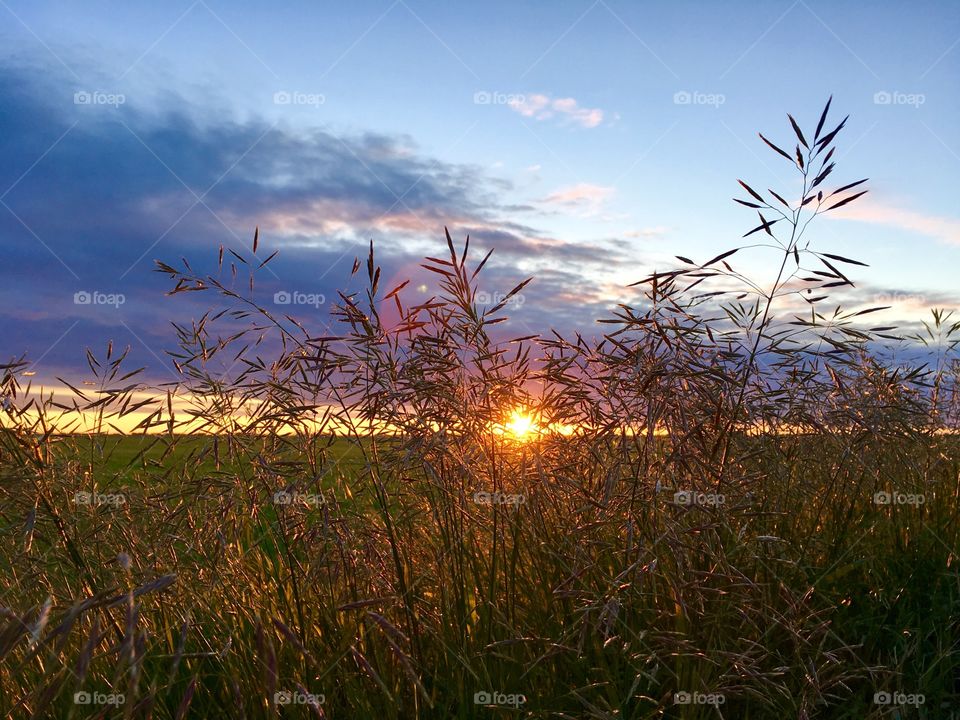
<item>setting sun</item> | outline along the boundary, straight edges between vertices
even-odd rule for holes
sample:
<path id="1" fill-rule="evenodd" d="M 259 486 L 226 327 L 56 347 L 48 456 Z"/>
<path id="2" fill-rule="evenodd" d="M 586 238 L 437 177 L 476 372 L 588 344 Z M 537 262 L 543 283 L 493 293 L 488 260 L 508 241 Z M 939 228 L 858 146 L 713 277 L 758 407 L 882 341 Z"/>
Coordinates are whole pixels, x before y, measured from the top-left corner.
<path id="1" fill-rule="evenodd" d="M 500 423 L 494 426 L 493 430 L 496 434 L 504 436 L 518 442 L 525 442 L 530 441 L 533 437 L 541 432 L 540 426 L 533 415 L 521 409 L 514 409 L 510 413 L 507 419 Z"/>
<path id="2" fill-rule="evenodd" d="M 516 439 L 520 440 L 524 440 L 537 431 L 538 427 L 533 418 L 529 415 L 517 410 L 512 413 L 510 422 L 506 426 L 506 431 Z"/>

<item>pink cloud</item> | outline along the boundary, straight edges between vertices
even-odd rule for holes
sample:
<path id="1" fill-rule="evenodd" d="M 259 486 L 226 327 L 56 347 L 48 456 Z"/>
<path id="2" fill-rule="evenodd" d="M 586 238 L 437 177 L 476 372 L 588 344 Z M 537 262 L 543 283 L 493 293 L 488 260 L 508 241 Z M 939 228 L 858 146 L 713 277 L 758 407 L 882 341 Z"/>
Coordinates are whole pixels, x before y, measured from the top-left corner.
<path id="1" fill-rule="evenodd" d="M 524 117 L 531 117 L 537 120 L 544 120 L 556 117 L 572 122 L 586 128 L 595 128 L 603 122 L 604 113 L 601 109 L 581 107 L 574 98 L 552 98 L 544 94 L 532 94 L 510 101 L 509 106 Z"/>
<path id="2" fill-rule="evenodd" d="M 596 202 L 604 200 L 612 194 L 614 189 L 611 187 L 594 185 L 587 183 L 581 183 L 567 188 L 560 189 L 552 193 L 544 199 L 544 202 L 558 204 L 582 204 L 585 202 Z"/>
<path id="3" fill-rule="evenodd" d="M 927 214 L 900 207 L 882 205 L 875 200 L 865 198 L 836 211 L 836 219 L 858 221 L 889 226 L 921 234 L 949 244 L 960 245 L 960 219 Z"/>
<path id="4" fill-rule="evenodd" d="M 526 117 L 534 117 L 537 119 L 546 119 L 552 115 L 549 108 L 550 104 L 550 98 L 545 95 L 539 94 L 533 94 L 509 101 L 509 106 L 518 113 Z"/>
<path id="5" fill-rule="evenodd" d="M 572 186 L 559 189 L 551 193 L 540 201 L 545 204 L 559 206 L 568 210 L 574 210 L 585 216 L 596 214 L 614 192 L 614 187 L 596 185 L 588 183 L 579 183 Z"/>

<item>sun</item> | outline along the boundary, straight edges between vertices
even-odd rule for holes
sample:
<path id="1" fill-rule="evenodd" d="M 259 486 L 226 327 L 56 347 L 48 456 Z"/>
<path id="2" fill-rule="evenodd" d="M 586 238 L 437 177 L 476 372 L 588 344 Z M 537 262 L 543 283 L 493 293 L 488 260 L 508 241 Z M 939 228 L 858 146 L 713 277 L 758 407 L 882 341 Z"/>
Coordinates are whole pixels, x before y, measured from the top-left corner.
<path id="1" fill-rule="evenodd" d="M 511 412 L 510 418 L 503 426 L 503 430 L 504 434 L 509 436 L 516 441 L 528 441 L 539 432 L 539 426 L 533 417 L 529 414 L 520 409 L 516 409 Z"/>

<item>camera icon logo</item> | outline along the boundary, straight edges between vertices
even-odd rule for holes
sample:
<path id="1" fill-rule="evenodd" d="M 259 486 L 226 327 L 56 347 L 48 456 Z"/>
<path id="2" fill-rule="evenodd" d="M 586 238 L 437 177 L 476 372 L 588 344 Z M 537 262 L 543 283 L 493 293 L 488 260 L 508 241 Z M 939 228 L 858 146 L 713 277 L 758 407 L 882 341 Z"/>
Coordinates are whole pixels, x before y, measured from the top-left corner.
<path id="1" fill-rule="evenodd" d="M 87 305 L 91 304 L 92 298 L 91 294 L 86 291 L 80 291 L 75 293 L 74 292 L 73 300 L 75 305 Z"/>
<path id="2" fill-rule="evenodd" d="M 679 691 L 674 694 L 674 704 L 681 705 L 687 705 L 692 703 L 692 697 L 690 693 L 685 691 Z"/>
<path id="3" fill-rule="evenodd" d="M 291 494 L 286 491 L 276 491 L 273 496 L 273 500 L 274 504 L 283 505 L 289 505 L 292 500 Z"/>
<path id="4" fill-rule="evenodd" d="M 489 105 L 491 102 L 491 93 L 487 91 L 479 91 L 474 93 L 473 100 L 474 104 L 481 105 Z"/>
<path id="5" fill-rule="evenodd" d="M 289 305 L 291 302 L 291 294 L 286 291 L 280 291 L 274 294 L 274 303 L 280 305 Z"/>
<path id="6" fill-rule="evenodd" d="M 875 493 L 873 497 L 874 503 L 880 505 L 888 505 L 892 503 L 892 498 L 891 493 L 884 491 L 880 491 Z"/>
<path id="7" fill-rule="evenodd" d="M 281 105 L 287 105 L 291 104 L 291 94 L 286 91 L 279 91 L 273 94 L 273 100 L 274 104 Z"/>
<path id="8" fill-rule="evenodd" d="M 90 693 L 86 691 L 79 691 L 74 693 L 73 700 L 75 704 L 82 705 L 87 705 L 91 703 L 92 697 Z"/>
<path id="9" fill-rule="evenodd" d="M 887 105 L 891 104 L 892 100 L 892 96 L 890 92 L 884 91 L 879 91 L 874 94 L 873 98 L 874 104 L 879 105 Z"/>
<path id="10" fill-rule="evenodd" d="M 482 705 L 492 704 L 493 698 L 490 692 L 486 691 L 479 691 L 474 694 L 474 703 Z"/>
<path id="11" fill-rule="evenodd" d="M 674 493 L 674 503 L 681 505 L 691 505 L 693 498 L 692 491 L 686 490 L 682 490 Z"/>
<path id="12" fill-rule="evenodd" d="M 887 705 L 891 704 L 892 700 L 892 695 L 888 692 L 882 691 L 874 694 L 873 700 L 875 704 L 882 705 Z"/>
<path id="13" fill-rule="evenodd" d="M 79 91 L 74 93 L 74 103 L 77 105 L 88 105 L 92 103 L 92 96 L 90 92 L 84 91 Z"/>
<path id="14" fill-rule="evenodd" d="M 673 94 L 673 100 L 674 104 L 681 105 L 687 105 L 691 103 L 692 97 L 690 92 L 686 91 L 679 91 Z"/>
<path id="15" fill-rule="evenodd" d="M 275 692 L 274 697 L 274 703 L 277 705 L 287 705 L 291 704 L 292 700 L 292 695 L 291 691 L 286 690 L 282 691 Z"/>

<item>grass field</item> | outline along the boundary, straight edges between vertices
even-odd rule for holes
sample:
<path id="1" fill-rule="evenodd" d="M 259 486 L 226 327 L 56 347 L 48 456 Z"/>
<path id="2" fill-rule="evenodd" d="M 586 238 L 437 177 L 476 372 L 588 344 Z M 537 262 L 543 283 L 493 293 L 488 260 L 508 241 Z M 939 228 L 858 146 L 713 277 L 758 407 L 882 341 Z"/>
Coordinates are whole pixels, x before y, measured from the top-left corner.
<path id="1" fill-rule="evenodd" d="M 853 438 L 803 437 L 751 440 L 754 459 L 717 504 L 697 479 L 636 471 L 660 466 L 671 453 L 670 442 L 587 448 L 575 437 L 497 448 L 503 493 L 524 495 L 522 505 L 477 505 L 469 471 L 454 472 L 455 486 L 430 478 L 428 455 L 376 478 L 362 453 L 397 453 L 397 443 L 370 438 L 362 449 L 344 440 L 319 439 L 320 477 L 307 482 L 302 454 L 281 451 L 284 484 L 270 465 L 256 466 L 265 443 L 193 437 L 157 441 L 140 462 L 130 462 L 154 439 L 63 440 L 42 483 L 4 473 L 2 573 L 10 580 L 3 603 L 23 614 L 8 619 L 3 639 L 2 700 L 6 713 L 87 718 L 89 709 L 69 702 L 75 692 L 123 694 L 125 703 L 106 715 L 174 717 L 187 697 L 194 717 L 216 717 L 220 705 L 249 717 L 309 715 L 311 708 L 292 704 L 313 694 L 328 717 L 480 717 L 490 712 L 579 717 L 710 717 L 713 705 L 675 705 L 674 693 L 722 695 L 724 717 L 818 716 L 862 718 L 878 712 L 874 693 L 923 694 L 925 717 L 949 717 L 957 697 L 960 584 L 956 566 L 959 455 L 955 439 L 875 438 L 855 455 L 842 449 Z M 924 504 L 876 504 L 873 494 L 885 490 L 924 495 Z M 707 493 L 687 506 L 674 495 L 677 487 Z M 491 709 L 472 700 L 485 691 L 507 704 Z M 93 491 L 95 505 L 77 504 L 75 493 Z M 273 492 L 290 489 L 291 504 L 274 503 Z M 751 492 L 750 476 L 764 478 L 762 496 Z M 610 489 L 609 469 L 618 468 L 617 484 Z"/>

